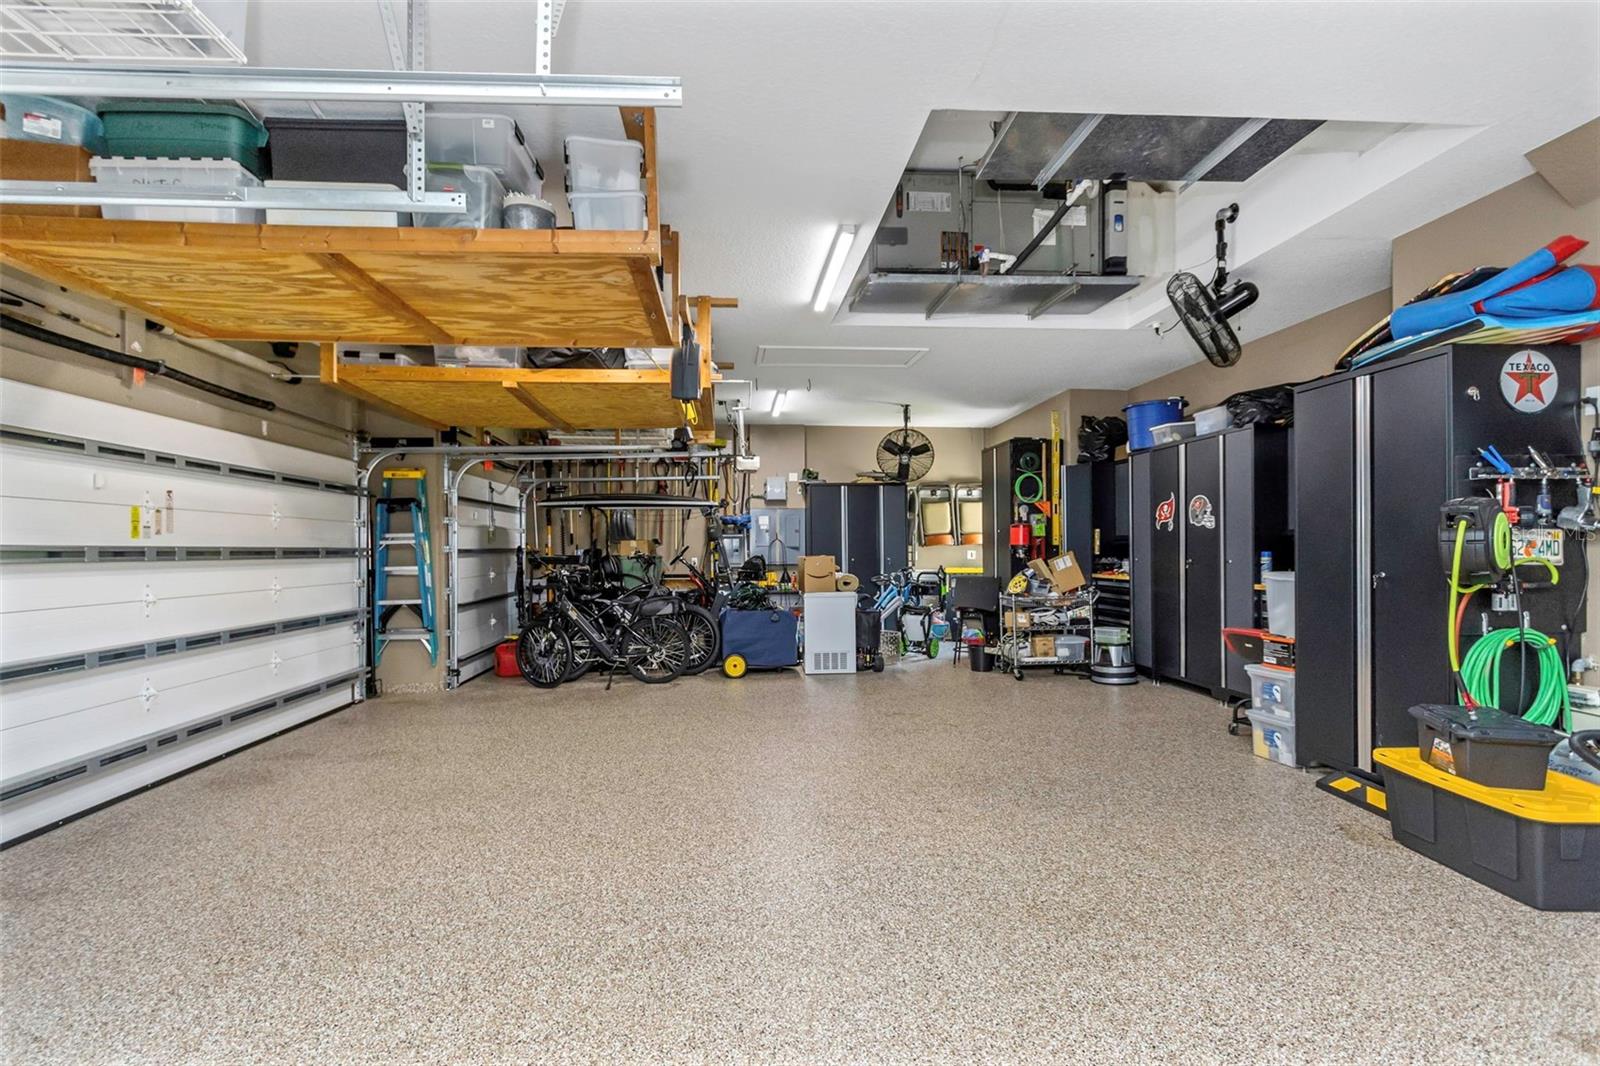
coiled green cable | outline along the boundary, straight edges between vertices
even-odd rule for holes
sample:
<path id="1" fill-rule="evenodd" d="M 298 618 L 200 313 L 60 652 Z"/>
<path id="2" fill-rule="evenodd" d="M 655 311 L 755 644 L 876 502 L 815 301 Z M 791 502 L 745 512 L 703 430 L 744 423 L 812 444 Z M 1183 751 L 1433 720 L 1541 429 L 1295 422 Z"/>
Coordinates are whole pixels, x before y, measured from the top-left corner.
<path id="1" fill-rule="evenodd" d="M 1539 677 L 1533 700 L 1523 718 L 1530 723 L 1561 728 L 1570 727 L 1570 702 L 1562 659 L 1555 640 L 1536 630 L 1511 627 L 1494 630 L 1486 634 L 1470 647 L 1461 662 L 1462 681 L 1473 701 L 1480 706 L 1499 707 L 1500 665 L 1504 652 L 1523 641 L 1536 649 Z"/>

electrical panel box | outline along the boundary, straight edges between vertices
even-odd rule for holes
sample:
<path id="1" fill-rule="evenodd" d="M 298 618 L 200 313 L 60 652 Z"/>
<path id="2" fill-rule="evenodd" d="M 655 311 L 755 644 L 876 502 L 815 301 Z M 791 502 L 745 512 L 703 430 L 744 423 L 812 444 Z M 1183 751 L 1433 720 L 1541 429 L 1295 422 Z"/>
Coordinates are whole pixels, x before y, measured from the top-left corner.
<path id="1" fill-rule="evenodd" d="M 799 508 L 752 508 L 749 540 L 751 554 L 762 556 L 771 565 L 797 565 L 804 551 L 805 511 Z"/>
<path id="2" fill-rule="evenodd" d="M 788 483 L 785 477 L 778 475 L 765 478 L 764 499 L 768 501 L 787 501 L 787 487 Z"/>

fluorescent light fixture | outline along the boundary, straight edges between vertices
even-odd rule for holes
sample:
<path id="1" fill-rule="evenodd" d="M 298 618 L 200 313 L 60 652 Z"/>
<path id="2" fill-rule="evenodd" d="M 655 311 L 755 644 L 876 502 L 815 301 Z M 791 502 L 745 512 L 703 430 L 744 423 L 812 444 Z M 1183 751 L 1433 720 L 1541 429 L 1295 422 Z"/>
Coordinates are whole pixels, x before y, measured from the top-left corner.
<path id="1" fill-rule="evenodd" d="M 846 255 L 853 242 L 858 227 L 853 224 L 842 224 L 838 228 L 830 248 L 818 285 L 813 303 L 814 311 L 820 313 L 826 309 L 831 299 L 832 293 L 845 264 Z"/>
<path id="2" fill-rule="evenodd" d="M 774 398 L 771 406 L 770 413 L 774 418 L 780 417 L 787 400 L 788 390 L 782 389 L 775 392 Z"/>

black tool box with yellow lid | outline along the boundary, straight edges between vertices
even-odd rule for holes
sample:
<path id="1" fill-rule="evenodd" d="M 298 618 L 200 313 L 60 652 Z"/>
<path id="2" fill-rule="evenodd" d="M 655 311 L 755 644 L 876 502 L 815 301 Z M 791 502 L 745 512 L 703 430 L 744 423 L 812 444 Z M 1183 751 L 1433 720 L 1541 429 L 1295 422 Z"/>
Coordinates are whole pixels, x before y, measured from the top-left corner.
<path id="1" fill-rule="evenodd" d="M 1387 807 L 1393 838 L 1399 843 L 1508 896 L 1541 910 L 1600 911 L 1600 785 L 1565 774 L 1548 772 L 1542 789 L 1506 789 L 1482 785 L 1427 763 L 1417 747 L 1375 749 L 1372 756 L 1384 775 Z"/>

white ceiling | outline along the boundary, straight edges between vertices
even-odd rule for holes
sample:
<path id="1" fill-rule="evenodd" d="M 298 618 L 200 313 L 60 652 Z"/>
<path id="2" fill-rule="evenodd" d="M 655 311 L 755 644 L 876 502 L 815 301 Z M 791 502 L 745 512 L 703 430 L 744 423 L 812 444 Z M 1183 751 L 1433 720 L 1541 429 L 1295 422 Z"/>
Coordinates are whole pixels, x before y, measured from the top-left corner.
<path id="1" fill-rule="evenodd" d="M 1588 2 L 1278 3 L 723 2 L 568 0 L 556 46 L 555 69 L 564 73 L 679 75 L 686 106 L 657 115 L 664 219 L 682 232 L 687 290 L 740 297 L 742 306 L 717 318 L 717 356 L 738 366 L 731 377 L 759 377 L 758 411 L 778 388 L 790 389 L 783 422 L 882 425 L 885 408 L 871 400 L 909 401 L 918 424 L 988 426 L 1064 388 L 1129 387 L 1198 359 L 1181 330 L 1159 339 L 1147 325 L 1163 318 L 1160 293 L 1133 295 L 1111 328 L 873 325 L 810 309 L 828 243 L 840 222 L 872 231 L 933 110 L 1167 113 L 1312 118 L 1367 124 L 1321 143 L 1316 165 L 1300 173 L 1277 163 L 1234 193 L 1245 207 L 1233 263 L 1264 290 L 1260 303 L 1237 321 L 1243 340 L 1263 335 L 1387 286 L 1391 239 L 1532 172 L 1522 153 L 1600 114 L 1600 5 Z M 253 0 L 245 44 L 254 65 L 386 68 L 389 61 L 374 0 L 306 4 L 290 0 Z M 436 0 L 430 5 L 429 66 L 441 70 L 532 71 L 532 6 L 526 3 Z M 761 345 L 929 349 L 908 369 L 756 366 Z M 619 132 L 614 111 L 529 108 L 516 112 L 551 172 L 557 173 L 563 134 Z M 1216 195 L 1198 186 L 1179 202 L 1179 264 L 1205 258 Z"/>

